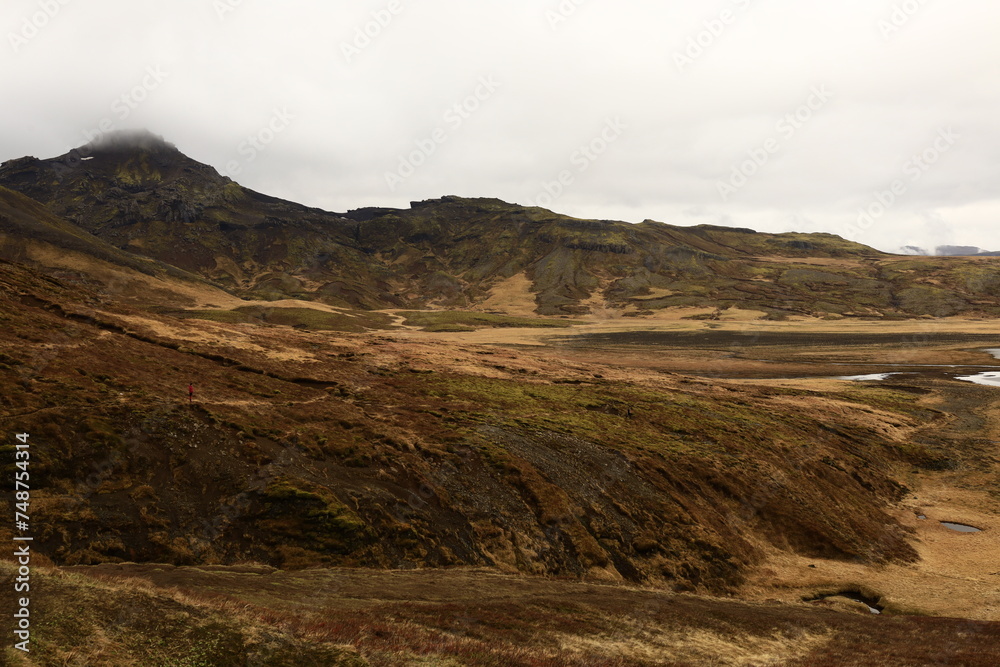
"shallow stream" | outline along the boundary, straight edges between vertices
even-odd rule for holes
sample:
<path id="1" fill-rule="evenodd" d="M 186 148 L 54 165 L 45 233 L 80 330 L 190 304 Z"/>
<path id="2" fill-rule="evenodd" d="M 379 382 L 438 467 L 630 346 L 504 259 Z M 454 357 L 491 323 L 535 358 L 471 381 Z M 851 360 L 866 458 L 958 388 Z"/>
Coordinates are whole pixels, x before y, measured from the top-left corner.
<path id="1" fill-rule="evenodd" d="M 957 380 L 987 386 L 1000 387 L 1000 370 L 990 370 L 970 375 L 958 375 L 952 377 Z M 836 379 L 864 382 L 884 381 L 894 376 L 919 374 L 919 370 L 910 372 L 886 372 L 861 375 L 839 376 Z M 908 365 L 907 368 L 958 368 L 962 369 L 995 368 L 986 366 L 958 365 Z M 991 348 L 982 350 L 992 355 L 997 359 L 1000 359 L 1000 348 Z"/>

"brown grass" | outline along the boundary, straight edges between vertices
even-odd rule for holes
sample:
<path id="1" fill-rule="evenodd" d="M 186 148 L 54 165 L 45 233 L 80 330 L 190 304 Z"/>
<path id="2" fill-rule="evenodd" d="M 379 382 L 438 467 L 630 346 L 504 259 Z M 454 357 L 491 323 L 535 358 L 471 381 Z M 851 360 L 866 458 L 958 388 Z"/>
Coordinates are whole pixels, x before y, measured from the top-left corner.
<path id="1" fill-rule="evenodd" d="M 73 572 L 99 578 L 105 594 L 163 596 L 187 607 L 232 619 L 239 627 L 278 628 L 298 641 L 351 646 L 372 665 L 432 664 L 553 666 L 702 665 L 745 667 L 761 665 L 926 665 L 928 657 L 946 664 L 987 666 L 1000 655 L 1000 625 L 948 619 L 892 618 L 834 611 L 832 604 L 753 604 L 612 586 L 508 576 L 481 570 L 450 570 L 395 572 L 347 570 L 260 574 L 224 570 L 176 569 L 141 566 L 78 568 Z M 922 636 L 922 642 L 912 642 L 914 633 Z"/>
<path id="2" fill-rule="evenodd" d="M 558 343 L 531 350 L 499 344 L 501 331 L 485 346 L 472 334 L 437 336 L 415 331 L 352 335 L 180 320 L 121 308 L 84 308 L 70 290 L 5 272 L 2 342 L 7 417 L 46 442 L 37 464 L 50 484 L 38 493 L 40 547 L 61 564 L 144 559 L 186 564 L 256 559 L 293 568 L 335 564 L 376 568 L 476 564 L 576 578 L 618 576 L 661 589 L 652 612 L 641 594 L 619 588 L 586 602 L 588 587 L 553 594 L 547 579 L 509 579 L 529 592 L 483 601 L 499 580 L 481 575 L 420 586 L 359 569 L 362 591 L 320 597 L 328 607 L 311 605 L 323 582 L 287 579 L 284 595 L 268 591 L 267 575 L 256 575 L 249 589 L 186 573 L 158 586 L 189 597 L 169 599 L 265 631 L 288 629 L 291 639 L 356 645 L 375 663 L 437 658 L 475 664 L 603 664 L 690 649 L 693 662 L 715 650 L 723 660 L 766 660 L 782 652 L 821 664 L 850 664 L 849 646 L 898 652 L 902 664 L 920 664 L 928 649 L 903 638 L 922 633 L 943 645 L 957 664 L 991 664 L 992 624 L 878 618 L 880 634 L 871 634 L 871 619 L 798 603 L 800 597 L 851 586 L 876 591 L 891 610 L 996 619 L 995 501 L 998 399 L 990 388 L 960 385 L 941 375 L 894 381 L 895 390 L 824 379 L 770 379 L 764 375 L 833 374 L 838 363 L 853 362 L 876 371 L 890 354 L 905 353 L 922 363 L 989 357 L 961 343 L 872 348 L 837 345 L 854 334 L 927 332 L 929 324 L 663 321 L 654 326 L 685 332 L 750 331 L 773 337 L 800 331 L 823 334 L 822 344 L 706 349 L 703 345 L 584 348 L 574 328 Z M 742 606 L 704 599 L 686 609 L 667 589 L 731 590 L 756 600 L 781 599 L 787 604 Z M 325 489 L 351 513 L 326 511 L 306 496 L 270 497 L 262 491 L 280 477 L 302 489 Z M 75 645 L 67 624 L 51 645 L 61 651 L 87 651 L 125 641 L 102 626 L 86 626 L 95 642 Z M 912 518 L 915 511 L 987 527 L 982 535 L 962 536 Z M 984 323 L 941 321 L 928 331 L 988 332 Z M 463 585 L 478 595 L 475 600 L 434 597 Z M 124 591 L 159 610 L 161 592 Z M 951 648 L 948 635 L 969 627 L 974 640 Z M 191 378 L 198 383 L 197 403 L 189 408 L 182 390 Z M 910 546 L 923 560 L 901 565 Z M 101 475 L 90 471 L 102 461 L 113 462 Z M 612 332 L 619 322 L 590 325 Z M 204 516 L 220 519 L 206 531 Z"/>

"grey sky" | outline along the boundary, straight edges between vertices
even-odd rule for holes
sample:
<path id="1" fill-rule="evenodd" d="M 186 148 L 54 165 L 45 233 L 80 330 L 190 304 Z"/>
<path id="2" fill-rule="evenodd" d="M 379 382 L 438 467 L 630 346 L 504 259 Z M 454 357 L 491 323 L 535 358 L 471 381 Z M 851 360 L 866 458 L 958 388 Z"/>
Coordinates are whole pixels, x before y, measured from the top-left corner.
<path id="1" fill-rule="evenodd" d="M 717 223 L 773 231 L 827 231 L 893 251 L 904 245 L 975 245 L 1000 251 L 1000 42 L 1000 4 L 994 0 L 842 0 L 836 3 L 805 0 L 364 0 L 171 0 L 5 0 L 0 13 L 1 158 L 60 155 L 105 128 L 147 128 L 255 190 L 338 211 L 369 205 L 407 206 L 409 201 L 446 195 L 491 196 L 584 217 L 639 221 L 650 218 L 675 224 Z"/>

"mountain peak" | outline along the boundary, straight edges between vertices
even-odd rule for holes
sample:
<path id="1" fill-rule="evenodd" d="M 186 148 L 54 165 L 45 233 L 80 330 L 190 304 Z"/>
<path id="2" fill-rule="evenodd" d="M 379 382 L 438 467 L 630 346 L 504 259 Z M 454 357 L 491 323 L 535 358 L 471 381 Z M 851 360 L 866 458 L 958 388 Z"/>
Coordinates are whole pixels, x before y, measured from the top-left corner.
<path id="1" fill-rule="evenodd" d="M 122 130 L 108 133 L 92 141 L 79 149 L 80 152 L 85 154 L 127 152 L 143 150 L 158 152 L 179 152 L 175 145 L 166 141 L 163 137 L 144 129 L 139 130 Z"/>

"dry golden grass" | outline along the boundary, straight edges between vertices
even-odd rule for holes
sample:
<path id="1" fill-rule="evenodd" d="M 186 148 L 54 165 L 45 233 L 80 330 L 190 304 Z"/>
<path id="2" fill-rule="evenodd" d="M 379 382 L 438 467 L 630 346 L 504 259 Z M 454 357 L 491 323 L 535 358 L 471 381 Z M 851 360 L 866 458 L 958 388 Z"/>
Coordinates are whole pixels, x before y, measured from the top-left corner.
<path id="1" fill-rule="evenodd" d="M 515 329 L 481 330 L 470 332 L 392 332 L 391 335 L 411 340 L 436 339 L 469 344 L 489 344 L 547 346 L 555 337 L 578 336 L 606 333 L 657 331 L 693 332 L 706 331 L 725 331 L 764 335 L 783 333 L 829 334 L 843 336 L 874 334 L 888 334 L 917 339 L 926 335 L 951 333 L 996 334 L 996 324 L 993 320 L 958 318 L 943 318 L 928 320 L 881 321 L 877 320 L 844 320 L 832 322 L 817 318 L 791 318 L 785 321 L 762 320 L 759 311 L 731 309 L 722 312 L 719 320 L 705 321 L 686 319 L 692 316 L 716 313 L 713 308 L 665 308 L 645 317 L 634 318 L 606 311 L 599 317 L 585 315 L 573 318 L 585 322 L 555 332 L 535 329 Z M 621 363 L 629 363 L 619 351 L 614 354 Z M 883 351 L 873 350 L 873 355 L 883 355 L 880 361 L 885 362 Z M 970 363 L 945 360 L 940 363 Z M 908 360 L 918 364 L 917 358 Z"/>
<path id="2" fill-rule="evenodd" d="M 116 319 L 126 322 L 135 329 L 146 332 L 156 337 L 169 340 L 180 340 L 190 343 L 198 343 L 259 353 L 271 359 L 281 362 L 285 361 L 316 362 L 316 357 L 300 348 L 289 348 L 276 344 L 273 337 L 265 335 L 261 328 L 251 325 L 217 323 L 204 320 L 167 319 L 140 314 L 132 315 L 119 315 Z"/>
<path id="3" fill-rule="evenodd" d="M 829 257 L 794 257 L 772 256 L 760 256 L 753 259 L 762 262 L 778 264 L 796 264 L 843 268 L 850 269 L 861 268 L 867 266 L 867 262 L 861 260 Z"/>
<path id="4" fill-rule="evenodd" d="M 103 283 L 107 292 L 124 303 L 172 303 L 185 307 L 227 308 L 242 303 L 240 299 L 205 283 L 175 279 L 165 280 L 95 258 L 86 254 L 58 248 L 42 243 L 28 243 L 26 247 L 28 256 L 33 261 L 47 267 L 82 273 L 92 279 Z"/>
<path id="5" fill-rule="evenodd" d="M 829 632 L 814 634 L 805 632 L 791 636 L 760 637 L 747 634 L 730 634 L 685 628 L 659 628 L 652 624 L 633 622 L 634 632 L 633 636 L 602 637 L 567 635 L 559 638 L 564 651 L 582 656 L 598 656 L 623 659 L 639 663 L 688 663 L 698 665 L 718 665 L 722 667 L 762 667 L 766 665 L 780 665 L 805 656 L 832 639 L 833 633 Z"/>
<path id="6" fill-rule="evenodd" d="M 499 312 L 509 315 L 516 316 L 533 317 L 537 316 L 535 295 L 531 291 L 532 283 L 523 272 L 496 284 L 490 291 L 489 297 L 474 308 L 475 311 Z"/>
<path id="7" fill-rule="evenodd" d="M 491 571 L 466 569 L 381 572 L 358 570 L 317 570 L 294 573 L 255 574 L 235 568 L 175 568 L 127 565 L 75 568 L 68 581 L 115 600 L 169 600 L 193 615 L 226 618 L 242 630 L 250 645 L 260 645 L 275 629 L 299 642 L 352 649 L 373 665 L 443 664 L 540 667 L 631 667 L 660 665 L 729 667 L 874 665 L 878 667 L 914 667 L 927 665 L 929 655 L 945 664 L 991 667 L 997 655 L 1000 626 L 967 621 L 893 617 L 837 611 L 839 604 L 755 604 L 615 586 L 502 575 Z M 100 580 L 89 585 L 81 574 Z"/>

